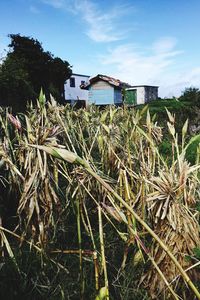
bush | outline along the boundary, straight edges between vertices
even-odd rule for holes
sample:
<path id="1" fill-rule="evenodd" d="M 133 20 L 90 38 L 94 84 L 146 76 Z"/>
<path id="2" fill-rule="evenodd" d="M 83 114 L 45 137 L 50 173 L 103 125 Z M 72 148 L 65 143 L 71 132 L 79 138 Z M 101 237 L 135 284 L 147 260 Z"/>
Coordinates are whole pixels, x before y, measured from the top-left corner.
<path id="1" fill-rule="evenodd" d="M 192 102 L 193 104 L 198 105 L 200 104 L 200 90 L 197 88 L 193 87 L 189 87 L 184 90 L 182 94 L 179 98 L 180 101 Z"/>

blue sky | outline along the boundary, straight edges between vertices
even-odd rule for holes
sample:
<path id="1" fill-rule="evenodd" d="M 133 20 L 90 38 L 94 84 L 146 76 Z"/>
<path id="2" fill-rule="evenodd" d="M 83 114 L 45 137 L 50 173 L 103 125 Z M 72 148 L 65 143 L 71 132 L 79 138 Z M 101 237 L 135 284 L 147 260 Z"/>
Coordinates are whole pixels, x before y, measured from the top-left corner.
<path id="1" fill-rule="evenodd" d="M 73 72 L 89 75 L 104 74 L 118 78 L 134 85 L 141 84 L 147 84 L 160 85 L 160 96 L 178 96 L 185 87 L 194 86 L 200 88 L 200 40 L 199 36 L 200 20 L 200 0 L 135 0 L 99 0 L 1 0 L 0 5 L 1 16 L 0 21 L 0 57 L 2 57 L 9 42 L 7 35 L 11 33 L 18 33 L 38 39 L 46 50 L 67 61 L 73 66 Z"/>

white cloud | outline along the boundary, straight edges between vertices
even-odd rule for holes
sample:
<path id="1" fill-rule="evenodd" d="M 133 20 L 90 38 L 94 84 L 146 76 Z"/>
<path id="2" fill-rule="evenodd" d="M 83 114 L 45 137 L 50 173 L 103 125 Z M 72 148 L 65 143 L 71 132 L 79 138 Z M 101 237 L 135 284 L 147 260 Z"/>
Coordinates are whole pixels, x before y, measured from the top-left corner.
<path id="1" fill-rule="evenodd" d="M 86 32 L 89 38 L 96 42 L 108 42 L 117 41 L 125 38 L 127 34 L 127 29 L 123 29 L 120 23 L 120 18 L 125 15 L 129 13 L 134 11 L 133 6 L 123 5 L 117 4 L 109 10 L 107 6 L 105 9 L 105 12 L 100 9 L 98 5 L 94 1 L 88 0 L 40 0 L 44 3 L 50 5 L 55 8 L 64 9 L 70 12 L 78 15 L 86 24 L 88 28 Z"/>
<path id="2" fill-rule="evenodd" d="M 124 5 L 119 5 L 116 7 L 114 7 L 110 10 L 107 9 L 106 12 L 102 12 L 97 5 L 90 1 L 86 0 L 84 1 L 77 1 L 76 6 L 77 10 L 81 13 L 82 17 L 86 22 L 89 26 L 87 33 L 90 38 L 96 42 L 110 42 L 119 40 L 123 39 L 126 35 L 126 30 L 120 29 L 118 27 L 118 22 L 120 18 L 128 13 L 130 13 L 130 9 L 134 9 Z"/>
<path id="3" fill-rule="evenodd" d="M 189 71 L 188 69 L 181 72 L 177 72 L 174 74 L 168 74 L 163 82 L 162 86 L 160 88 L 161 94 L 167 97 L 175 96 L 179 96 L 185 89 L 187 87 L 191 87 L 191 86 L 195 87 L 200 88 L 200 67 L 194 67 L 196 68 L 191 68 Z"/>
<path id="4" fill-rule="evenodd" d="M 176 40 L 173 38 L 166 37 L 168 38 L 162 38 L 158 40 L 149 47 L 144 47 L 143 49 L 133 44 L 128 44 L 122 45 L 109 49 L 106 54 L 99 56 L 99 62 L 102 66 L 102 69 L 110 75 L 116 77 L 133 85 L 139 85 L 143 84 L 156 85 L 160 85 L 160 95 L 165 96 L 171 89 L 172 85 L 179 84 L 175 89 L 176 94 L 181 92 L 183 86 L 180 84 L 181 78 L 181 74 L 173 69 L 176 64 L 176 58 L 184 52 L 176 49 Z M 192 79 L 197 78 L 200 71 L 200 67 L 192 72 L 189 77 L 189 74 L 185 83 L 190 83 Z"/>
<path id="5" fill-rule="evenodd" d="M 106 55 L 100 56 L 100 59 L 104 65 L 114 65 L 118 73 L 122 77 L 129 79 L 132 83 L 141 84 L 141 81 L 146 81 L 143 83 L 150 83 L 153 81 L 158 80 L 160 74 L 162 74 L 166 69 L 169 66 L 174 63 L 174 58 L 178 55 L 182 53 L 182 51 L 177 51 L 173 48 L 169 49 L 168 46 L 164 49 L 164 46 L 159 52 L 158 47 L 154 49 L 154 45 L 150 48 L 155 50 L 151 51 L 147 48 L 142 50 L 138 47 L 132 44 L 126 44 L 124 45 L 118 46 L 113 49 L 110 49 Z M 159 44 L 159 40 L 155 43 Z"/>
<path id="6" fill-rule="evenodd" d="M 153 47 L 152 47 L 156 54 L 157 53 L 165 53 L 165 52 L 173 50 L 177 43 L 177 40 L 173 37 L 164 37 L 160 39 L 153 44 Z"/>

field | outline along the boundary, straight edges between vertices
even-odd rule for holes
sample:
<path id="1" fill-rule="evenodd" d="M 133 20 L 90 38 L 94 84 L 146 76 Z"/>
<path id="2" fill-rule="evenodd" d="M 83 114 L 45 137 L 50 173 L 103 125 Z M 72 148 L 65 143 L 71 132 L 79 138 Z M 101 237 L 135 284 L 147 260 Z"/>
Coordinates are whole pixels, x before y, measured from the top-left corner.
<path id="1" fill-rule="evenodd" d="M 0 227 L 1 242 L 0 281 L 0 299 L 73 299 L 93 299 L 97 300 L 110 299 L 118 300 L 145 299 L 200 299 L 200 252 L 199 219 L 200 206 L 199 193 L 200 184 L 199 177 L 199 135 L 190 133 L 191 124 L 195 124 L 198 117 L 198 110 L 185 103 L 174 100 L 156 101 L 149 106 L 137 107 L 137 109 L 108 107 L 103 110 L 92 106 L 86 110 L 60 106 L 52 99 L 50 103 L 45 103 L 45 97 L 41 94 L 36 107 L 29 106 L 26 113 L 13 116 L 10 110 L 1 108 L 0 125 Z"/>

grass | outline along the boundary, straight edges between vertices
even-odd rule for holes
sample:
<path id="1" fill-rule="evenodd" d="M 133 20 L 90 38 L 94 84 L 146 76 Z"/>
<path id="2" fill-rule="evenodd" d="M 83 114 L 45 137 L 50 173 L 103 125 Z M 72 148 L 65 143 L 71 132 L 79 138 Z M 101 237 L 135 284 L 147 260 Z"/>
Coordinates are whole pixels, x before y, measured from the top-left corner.
<path id="1" fill-rule="evenodd" d="M 154 113 L 159 112 L 165 112 L 165 107 L 169 110 L 175 111 L 179 111 L 182 109 L 186 109 L 189 107 L 191 107 L 191 103 L 190 103 L 186 101 L 180 101 L 177 99 L 159 99 L 161 100 L 156 100 L 152 101 L 148 104 L 150 112 Z M 143 107 L 145 106 L 143 105 L 139 105 L 138 108 Z"/>

